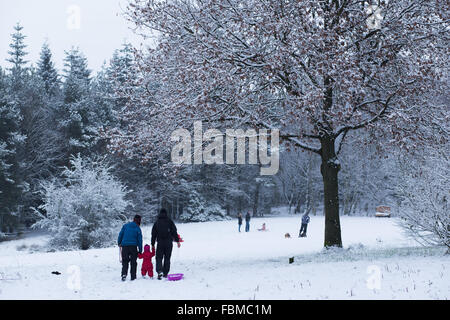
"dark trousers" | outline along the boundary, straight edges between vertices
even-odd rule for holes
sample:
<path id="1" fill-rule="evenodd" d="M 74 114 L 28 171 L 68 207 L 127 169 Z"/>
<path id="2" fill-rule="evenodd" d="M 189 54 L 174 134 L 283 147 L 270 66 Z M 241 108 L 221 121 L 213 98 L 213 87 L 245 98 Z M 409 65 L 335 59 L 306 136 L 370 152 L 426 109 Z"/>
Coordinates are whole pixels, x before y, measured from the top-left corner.
<path id="1" fill-rule="evenodd" d="M 165 277 L 169 272 L 170 268 L 170 261 L 173 245 L 172 241 L 168 240 L 169 241 L 159 241 L 157 244 L 155 259 L 156 261 L 156 271 L 158 274 L 162 272 Z"/>
<path id="2" fill-rule="evenodd" d="M 299 237 L 304 237 L 306 236 L 307 228 L 307 224 L 301 224 L 300 232 L 299 233 Z"/>
<path id="3" fill-rule="evenodd" d="M 238 224 L 239 227 L 238 228 L 239 232 L 241 232 L 241 225 L 243 224 Z"/>
<path id="4" fill-rule="evenodd" d="M 137 267 L 137 259 L 138 255 L 137 246 L 123 246 L 122 249 L 122 276 L 126 276 L 128 273 L 128 265 L 130 262 L 131 268 L 130 272 L 131 278 L 132 279 L 136 279 Z"/>
<path id="5" fill-rule="evenodd" d="M 246 221 L 245 232 L 249 232 L 250 228 L 250 224 L 249 221 Z"/>

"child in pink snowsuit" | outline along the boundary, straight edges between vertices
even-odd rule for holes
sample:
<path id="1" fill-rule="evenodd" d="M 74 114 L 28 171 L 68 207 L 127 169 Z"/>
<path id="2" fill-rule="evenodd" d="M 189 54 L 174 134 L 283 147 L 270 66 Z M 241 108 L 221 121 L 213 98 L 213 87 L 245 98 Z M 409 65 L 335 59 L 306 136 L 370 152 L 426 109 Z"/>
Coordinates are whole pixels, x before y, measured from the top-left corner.
<path id="1" fill-rule="evenodd" d="M 150 278 L 153 278 L 153 270 L 152 257 L 155 256 L 155 251 L 154 247 L 152 251 L 150 251 L 150 247 L 147 243 L 144 247 L 144 251 L 142 254 L 138 254 L 138 258 L 143 260 L 141 271 L 142 276 L 145 277 L 146 274 L 148 274 Z"/>

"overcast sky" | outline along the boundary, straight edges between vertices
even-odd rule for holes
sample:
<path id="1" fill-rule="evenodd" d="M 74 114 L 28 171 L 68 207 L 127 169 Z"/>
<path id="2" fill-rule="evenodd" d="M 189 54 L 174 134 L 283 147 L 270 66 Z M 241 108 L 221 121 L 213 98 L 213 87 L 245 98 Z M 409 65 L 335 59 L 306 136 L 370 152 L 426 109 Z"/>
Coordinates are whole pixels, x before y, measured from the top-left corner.
<path id="1" fill-rule="evenodd" d="M 35 64 L 38 59 L 42 45 L 47 38 L 58 71 L 62 69 L 65 50 L 69 50 L 73 46 L 78 46 L 88 59 L 90 68 L 97 72 L 105 60 L 109 61 L 114 50 L 120 47 L 125 40 L 139 46 L 141 39 L 130 30 L 131 25 L 126 21 L 122 14 L 126 7 L 128 0 L 0 0 L 0 66 L 5 67 L 10 65 L 6 60 L 14 25 L 19 21 L 24 28 L 22 32 L 28 37 L 24 40 L 28 46 L 27 50 L 29 54 L 26 59 Z"/>

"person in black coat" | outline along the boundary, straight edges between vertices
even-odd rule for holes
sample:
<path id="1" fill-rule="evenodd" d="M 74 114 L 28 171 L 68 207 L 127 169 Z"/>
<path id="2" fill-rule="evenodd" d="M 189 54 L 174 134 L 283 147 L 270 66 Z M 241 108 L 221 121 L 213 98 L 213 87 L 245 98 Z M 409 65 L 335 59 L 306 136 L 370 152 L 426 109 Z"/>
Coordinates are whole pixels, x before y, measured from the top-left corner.
<path id="1" fill-rule="evenodd" d="M 242 231 L 240 230 L 242 225 L 243 220 L 242 215 L 240 212 L 238 215 L 238 229 L 240 233 Z"/>
<path id="2" fill-rule="evenodd" d="M 162 276 L 166 278 L 169 272 L 170 268 L 170 260 L 173 247 L 173 241 L 177 242 L 178 247 L 180 247 L 180 241 L 175 224 L 167 215 L 167 211 L 163 208 L 161 209 L 156 222 L 154 224 L 152 229 L 151 244 L 153 249 L 155 246 L 155 242 L 158 242 L 156 250 L 156 271 L 158 275 L 158 280 L 161 280 Z"/>
<path id="3" fill-rule="evenodd" d="M 245 217 L 246 224 L 245 228 L 245 232 L 249 232 L 250 228 L 250 221 L 251 219 L 250 212 L 247 212 L 247 213 Z"/>

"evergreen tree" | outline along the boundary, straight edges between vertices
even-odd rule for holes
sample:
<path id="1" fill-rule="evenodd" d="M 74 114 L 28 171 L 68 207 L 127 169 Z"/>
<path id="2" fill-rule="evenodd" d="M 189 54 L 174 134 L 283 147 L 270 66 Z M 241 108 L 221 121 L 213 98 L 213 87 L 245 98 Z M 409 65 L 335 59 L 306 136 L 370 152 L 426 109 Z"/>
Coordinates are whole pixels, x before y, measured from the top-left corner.
<path id="1" fill-rule="evenodd" d="M 12 38 L 12 41 L 9 46 L 12 49 L 7 53 L 11 56 L 5 60 L 9 62 L 13 65 L 9 70 L 13 76 L 14 86 L 20 85 L 20 79 L 22 79 L 23 74 L 26 70 L 25 65 L 29 62 L 25 60 L 25 56 L 28 54 L 25 50 L 26 46 L 24 42 L 25 37 L 22 33 L 23 27 L 18 22 L 14 27 L 15 33 L 11 34 Z"/>
<path id="2" fill-rule="evenodd" d="M 116 121 L 114 113 L 115 103 L 114 89 L 108 76 L 108 67 L 104 64 L 101 69 L 93 80 L 92 85 L 93 99 L 95 107 L 95 112 L 97 117 L 96 121 L 100 127 L 114 125 Z"/>
<path id="3" fill-rule="evenodd" d="M 88 69 L 88 63 L 86 57 L 82 54 L 78 48 L 73 48 L 66 52 L 66 56 L 64 60 L 64 76 L 65 80 L 64 85 L 64 103 L 72 103 L 79 102 L 89 94 L 89 91 L 91 79 L 91 70 Z"/>
<path id="4" fill-rule="evenodd" d="M 34 120 L 32 116 L 34 105 L 33 99 L 30 94 L 28 84 L 32 76 L 32 69 L 25 66 L 28 62 L 25 58 L 28 53 L 25 50 L 27 46 L 24 42 L 25 37 L 22 33 L 23 28 L 18 22 L 11 37 L 10 50 L 8 51 L 9 57 L 5 60 L 12 65 L 7 69 L 10 73 L 2 75 L 1 103 L 0 118 L 1 126 L 0 140 L 3 144 L 3 149 L 8 151 L 3 153 L 3 174 L 0 189 L 2 189 L 1 206 L 3 211 L 2 228 L 9 231 L 16 229 L 23 220 L 24 214 L 24 194 L 30 190 L 26 179 L 27 175 L 26 168 L 26 163 L 27 125 L 33 123 Z"/>
<path id="5" fill-rule="evenodd" d="M 127 101 L 126 92 L 137 90 L 141 87 L 137 85 L 136 80 L 137 69 L 135 63 L 133 51 L 133 47 L 128 43 L 123 43 L 122 48 L 115 51 L 105 74 L 106 85 L 104 87 L 113 104 L 113 110 L 118 111 L 125 107 Z"/>
<path id="6" fill-rule="evenodd" d="M 128 43 L 123 43 L 122 48 L 115 51 L 112 58 L 110 62 L 110 66 L 108 70 L 108 76 L 111 80 L 114 79 L 116 83 L 124 84 L 125 82 L 129 80 L 132 68 L 134 64 L 133 47 Z"/>
<path id="7" fill-rule="evenodd" d="M 46 94 L 41 94 L 42 104 L 42 113 L 40 119 L 39 129 L 35 130 L 41 134 L 35 143 L 39 145 L 41 150 L 45 150 L 45 157 L 40 157 L 38 152 L 35 157 L 41 158 L 39 162 L 42 166 L 39 176 L 39 178 L 44 179 L 54 174 L 59 170 L 58 168 L 65 164 L 64 159 L 65 152 L 64 147 L 64 134 L 59 130 L 61 126 L 60 122 L 64 122 L 68 116 L 64 113 L 64 109 L 62 105 L 62 97 L 63 99 L 60 77 L 52 59 L 52 54 L 47 42 L 45 42 L 42 47 L 39 60 L 37 64 L 36 74 L 38 79 L 37 83 L 34 88 Z"/>
<path id="8" fill-rule="evenodd" d="M 30 225 L 30 208 L 40 200 L 34 192 L 38 188 L 41 179 L 48 178 L 54 162 L 53 144 L 46 139 L 52 135 L 48 133 L 51 128 L 45 95 L 45 87 L 42 83 L 39 71 L 43 70 L 44 64 L 37 70 L 33 68 L 26 67 L 27 62 L 25 58 L 27 53 L 21 26 L 17 24 L 14 29 L 10 46 L 9 57 L 7 61 L 11 63 L 10 74 L 7 75 L 8 85 L 7 96 L 13 110 L 19 114 L 16 123 L 17 128 L 14 134 L 14 152 L 11 169 L 14 179 L 16 194 L 16 198 L 11 199 L 11 205 L 17 204 L 17 210 L 12 208 L 17 214 L 17 223 Z"/>
<path id="9" fill-rule="evenodd" d="M 49 47 L 47 42 L 45 42 L 42 47 L 39 60 L 37 64 L 38 68 L 37 69 L 37 73 L 43 83 L 44 88 L 46 93 L 51 96 L 56 94 L 59 88 L 59 80 L 57 71 L 54 66 L 52 59 L 52 54 Z"/>
<path id="10" fill-rule="evenodd" d="M 63 96 L 64 100 L 63 107 L 60 111 L 61 125 L 66 142 L 66 149 L 65 164 L 68 164 L 71 155 L 79 153 L 85 155 L 88 151 L 94 140 L 97 134 L 91 124 L 92 114 L 91 89 L 91 72 L 88 68 L 87 60 L 83 54 L 76 47 L 67 52 L 64 62 L 64 73 Z"/>
<path id="11" fill-rule="evenodd" d="M 17 148 L 24 138 L 19 134 L 20 118 L 20 113 L 15 103 L 11 103 L 11 98 L 8 92 L 10 88 L 8 84 L 8 78 L 0 68 L 0 232 L 6 232 L 11 231 L 17 226 L 18 222 L 17 214 L 20 194 L 21 191 L 18 178 L 19 164 L 17 160 Z"/>

